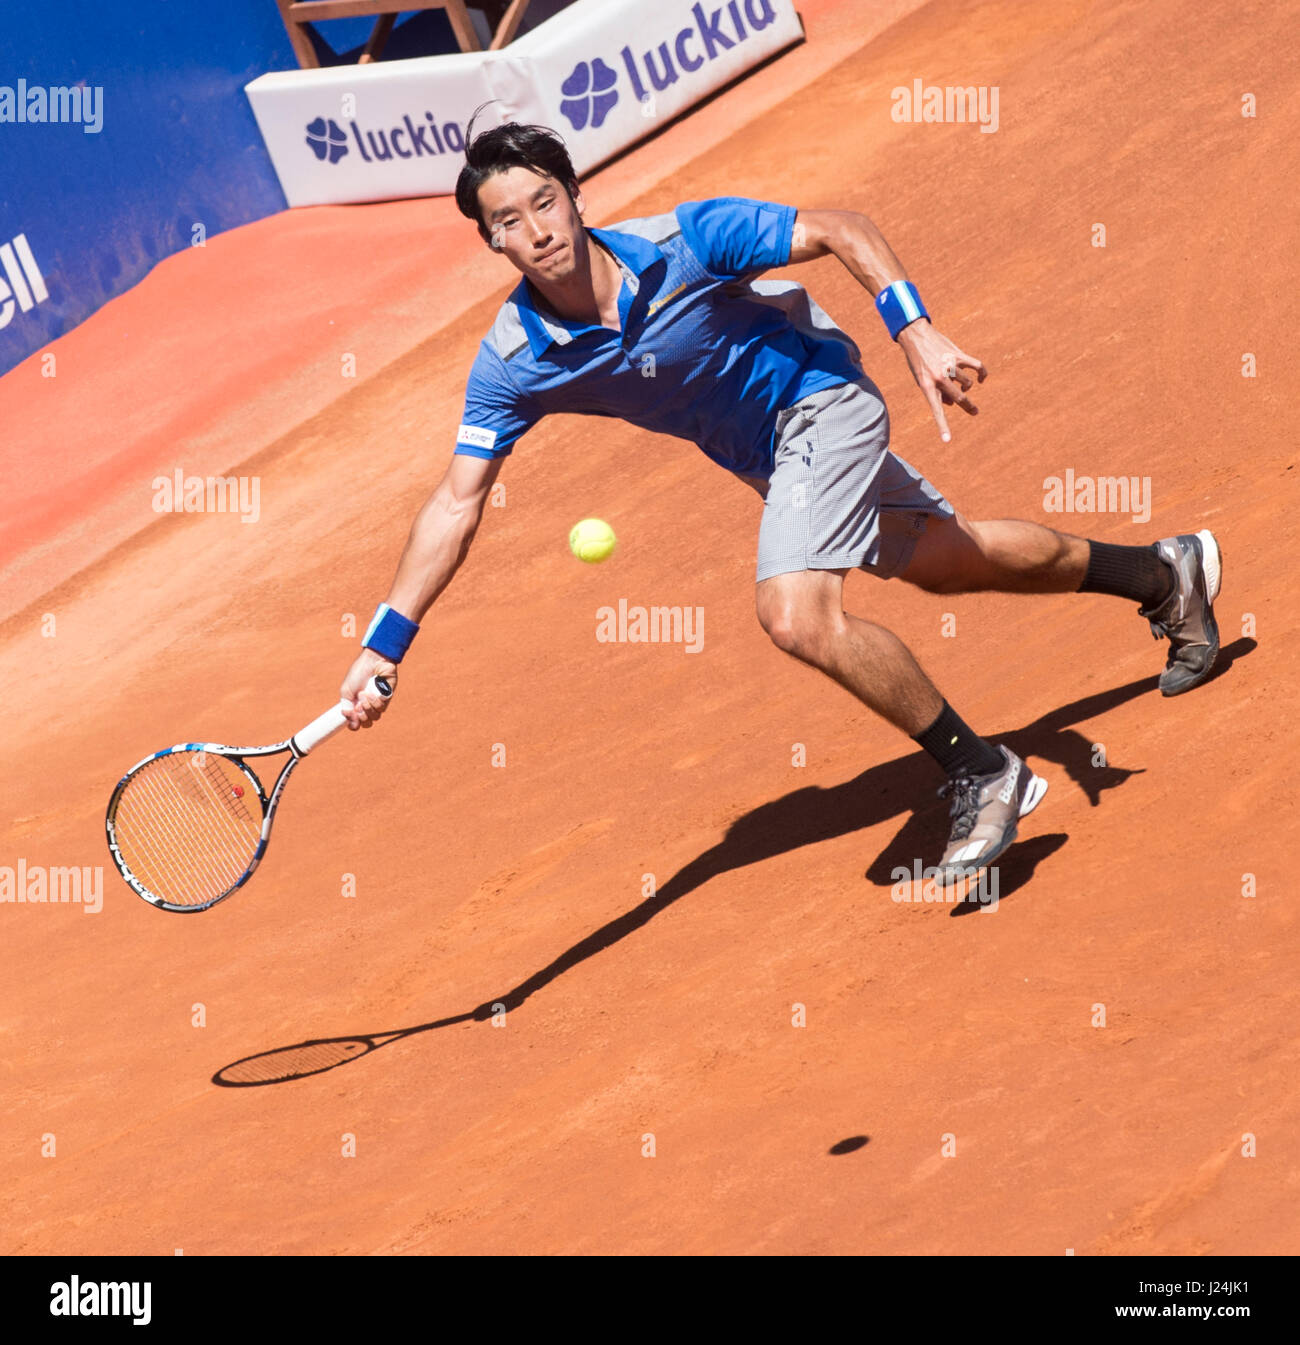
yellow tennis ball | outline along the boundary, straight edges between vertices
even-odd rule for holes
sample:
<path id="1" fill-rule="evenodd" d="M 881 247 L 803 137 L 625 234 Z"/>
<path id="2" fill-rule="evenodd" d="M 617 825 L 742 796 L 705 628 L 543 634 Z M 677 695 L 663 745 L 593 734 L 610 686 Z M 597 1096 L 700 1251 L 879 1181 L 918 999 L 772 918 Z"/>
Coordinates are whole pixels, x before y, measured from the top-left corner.
<path id="1" fill-rule="evenodd" d="M 607 559 L 616 547 L 616 537 L 610 525 L 601 519 L 589 518 L 576 523 L 569 533 L 569 546 L 574 555 L 586 563 L 596 563 Z"/>

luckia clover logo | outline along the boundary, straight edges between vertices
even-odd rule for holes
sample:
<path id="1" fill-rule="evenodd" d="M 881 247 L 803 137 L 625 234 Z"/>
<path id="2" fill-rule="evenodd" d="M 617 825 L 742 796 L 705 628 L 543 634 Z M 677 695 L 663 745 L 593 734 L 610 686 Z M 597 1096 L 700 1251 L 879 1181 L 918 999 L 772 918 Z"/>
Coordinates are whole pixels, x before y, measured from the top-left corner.
<path id="1" fill-rule="evenodd" d="M 349 152 L 345 134 L 333 119 L 318 117 L 306 126 L 306 142 L 319 161 L 326 161 L 333 164 Z"/>
<path id="2" fill-rule="evenodd" d="M 598 129 L 618 100 L 618 93 L 614 86 L 617 80 L 617 73 L 599 57 L 590 62 L 579 61 L 570 75 L 561 85 L 562 100 L 559 107 L 576 132 L 589 126 L 593 129 Z"/>
<path id="3" fill-rule="evenodd" d="M 691 4 L 692 23 L 680 29 L 674 37 L 640 53 L 639 60 L 631 45 L 624 45 L 618 53 L 627 75 L 631 103 L 639 103 L 643 116 L 656 116 L 654 91 L 665 92 L 681 78 L 689 79 L 707 63 L 721 58 L 779 20 L 773 0 L 729 0 L 708 12 L 707 1 Z M 600 128 L 619 101 L 617 70 L 598 57 L 578 62 L 560 86 L 560 109 L 575 132 Z"/>

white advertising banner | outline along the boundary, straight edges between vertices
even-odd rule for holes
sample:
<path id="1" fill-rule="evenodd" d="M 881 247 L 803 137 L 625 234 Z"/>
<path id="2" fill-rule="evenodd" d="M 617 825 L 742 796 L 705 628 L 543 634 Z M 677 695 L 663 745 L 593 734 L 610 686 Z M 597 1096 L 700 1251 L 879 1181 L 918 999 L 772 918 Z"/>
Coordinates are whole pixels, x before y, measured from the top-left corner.
<path id="1" fill-rule="evenodd" d="M 289 206 L 370 201 L 452 192 L 463 162 L 464 130 L 475 108 L 492 98 L 483 53 L 465 54 L 268 74 L 250 83 L 245 89 Z"/>
<path id="2" fill-rule="evenodd" d="M 452 192 L 463 161 L 465 128 L 476 107 L 489 102 L 479 126 L 513 120 L 551 125 L 565 137 L 577 171 L 583 173 L 646 135 L 752 66 L 802 37 L 794 0 L 580 0 L 503 50 L 269 74 L 251 82 L 245 89 L 290 206 L 371 201 Z"/>
<path id="3" fill-rule="evenodd" d="M 583 173 L 644 136 L 767 57 L 801 39 L 803 30 L 791 0 L 582 0 L 512 44 L 488 76 L 504 102 L 512 106 L 512 119 L 550 125 L 563 134 L 578 172 Z"/>

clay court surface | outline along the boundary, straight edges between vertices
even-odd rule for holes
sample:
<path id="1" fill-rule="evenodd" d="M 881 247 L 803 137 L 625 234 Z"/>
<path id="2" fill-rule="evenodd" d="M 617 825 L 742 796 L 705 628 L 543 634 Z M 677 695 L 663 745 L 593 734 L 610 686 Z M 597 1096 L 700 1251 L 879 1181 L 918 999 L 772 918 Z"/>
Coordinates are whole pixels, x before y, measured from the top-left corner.
<path id="1" fill-rule="evenodd" d="M 103 840 L 103 810 L 114 781 L 147 750 L 183 740 L 275 741 L 331 704 L 356 644 L 342 620 L 365 622 L 386 589 L 412 514 L 446 466 L 473 350 L 514 277 L 443 200 L 285 213 L 173 258 L 54 347 L 56 379 L 34 357 L 0 382 L 7 488 L 0 506 L 7 793 L 0 863 L 104 866 L 104 907 L 3 905 L 3 1247 L 10 1253 L 262 1253 L 1294 1253 L 1300 1250 L 1295 842 L 1296 448 L 1289 398 L 1300 309 L 1284 242 L 1297 214 L 1299 74 L 1286 7 L 1206 0 L 1191 26 L 1174 3 L 806 4 L 808 40 L 588 182 L 590 223 L 663 212 L 681 200 L 734 194 L 870 213 L 909 268 L 941 329 L 989 365 L 977 420 L 961 417 L 945 446 L 865 294 L 832 258 L 792 271 L 855 337 L 892 410 L 895 446 L 971 517 L 1021 516 L 1118 543 L 1213 527 L 1226 554 L 1220 674 L 1187 697 L 1163 701 L 1155 686 L 1164 655 L 1128 602 L 1096 596 L 944 598 L 854 575 L 848 605 L 900 633 L 963 716 L 1025 756 L 1052 786 L 1001 867 L 996 911 L 894 900 L 893 869 L 936 862 L 948 829 L 938 768 L 839 689 L 775 651 L 755 622 L 751 589 L 759 500 L 690 447 L 615 422 L 556 417 L 519 445 L 463 572 L 427 620 L 383 725 L 329 744 L 294 776 L 266 863 L 244 891 L 198 917 L 154 911 L 118 880 Z M 913 81 L 1000 87 L 1000 128 L 893 123 L 889 90 Z M 257 476 L 261 518 L 153 512 L 151 479 L 176 471 Z M 705 645 L 597 643 L 596 609 L 619 603 L 703 607 Z M 1151 516 L 1044 514 L 1044 478 L 1075 475 L 1150 477 Z M 235 1063 L 309 1040 L 365 1036 L 423 1028 L 308 1078 L 248 1087 L 274 1067 Z M 564 545 L 570 524 L 588 514 L 612 521 L 621 547 L 606 566 L 581 566 Z"/>

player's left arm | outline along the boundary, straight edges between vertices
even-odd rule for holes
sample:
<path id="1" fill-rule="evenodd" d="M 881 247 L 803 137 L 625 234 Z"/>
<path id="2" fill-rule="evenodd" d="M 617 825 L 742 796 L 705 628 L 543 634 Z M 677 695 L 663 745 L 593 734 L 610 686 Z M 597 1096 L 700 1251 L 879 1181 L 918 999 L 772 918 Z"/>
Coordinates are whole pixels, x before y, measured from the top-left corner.
<path id="1" fill-rule="evenodd" d="M 905 269 L 873 221 L 858 212 L 835 210 L 798 211 L 793 225 L 790 260 L 794 264 L 833 254 L 873 297 L 893 283 L 909 280 Z M 981 361 L 964 353 L 955 343 L 937 331 L 924 316 L 903 327 L 896 339 L 946 441 L 950 436 L 943 410 L 944 404 L 955 404 L 971 415 L 979 413 L 966 394 L 972 384 L 971 369 L 980 383 L 988 374 Z"/>

